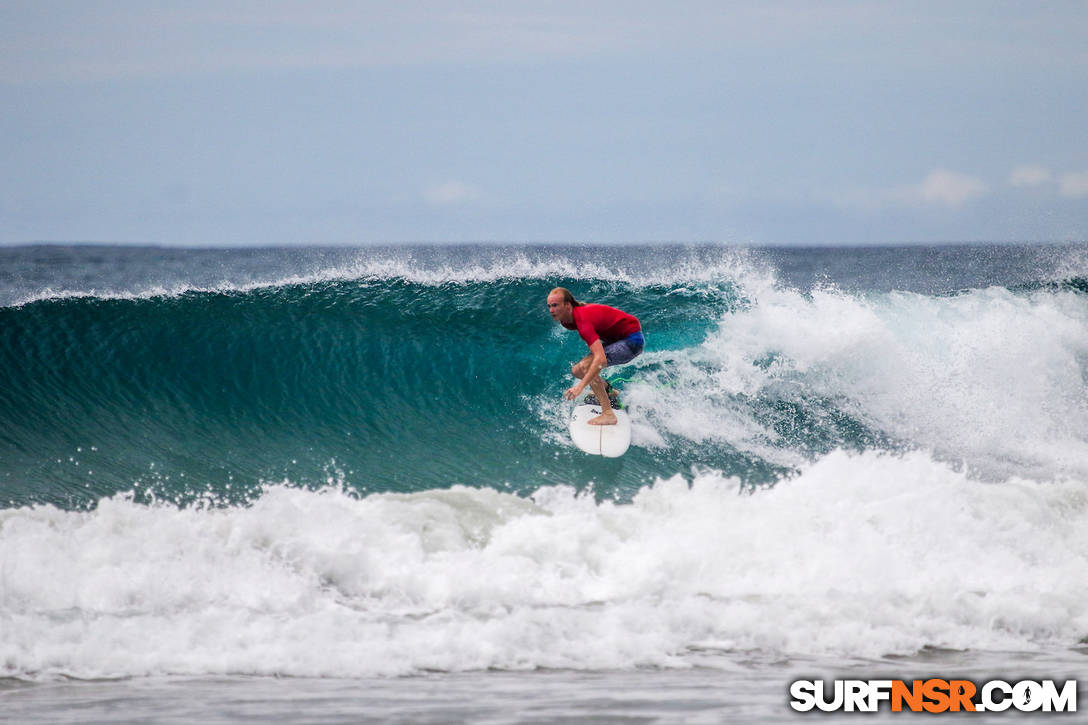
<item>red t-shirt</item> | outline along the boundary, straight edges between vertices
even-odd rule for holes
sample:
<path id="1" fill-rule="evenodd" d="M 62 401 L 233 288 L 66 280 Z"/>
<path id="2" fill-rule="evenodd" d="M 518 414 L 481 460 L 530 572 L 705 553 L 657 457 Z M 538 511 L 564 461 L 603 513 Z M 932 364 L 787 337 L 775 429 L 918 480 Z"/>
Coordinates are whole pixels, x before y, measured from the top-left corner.
<path id="1" fill-rule="evenodd" d="M 600 338 L 604 346 L 623 339 L 633 333 L 641 331 L 641 325 L 637 318 L 618 309 L 603 304 L 585 304 L 572 308 L 574 324 L 561 323 L 568 329 L 576 329 L 587 345 L 591 345 Z"/>

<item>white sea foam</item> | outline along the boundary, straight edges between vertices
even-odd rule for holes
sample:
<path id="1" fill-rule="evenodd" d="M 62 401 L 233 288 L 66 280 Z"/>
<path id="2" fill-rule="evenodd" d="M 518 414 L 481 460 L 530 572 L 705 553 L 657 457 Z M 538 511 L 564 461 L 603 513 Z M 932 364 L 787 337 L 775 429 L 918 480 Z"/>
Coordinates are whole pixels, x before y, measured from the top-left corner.
<path id="1" fill-rule="evenodd" d="M 625 396 L 659 432 L 695 441 L 718 440 L 786 465 L 799 465 L 797 451 L 776 444 L 782 438 L 752 411 L 777 400 L 800 404 L 819 416 L 813 405 L 829 405 L 906 447 L 930 448 L 946 459 L 966 461 L 976 472 L 988 477 L 1027 476 L 1038 480 L 1069 475 L 1088 480 L 1088 299 L 1073 292 L 1014 293 L 998 286 L 944 298 L 904 292 L 853 294 L 827 287 L 804 294 L 748 277 L 742 289 L 752 304 L 725 315 L 716 330 L 700 345 L 688 350 L 645 354 L 634 366 L 644 368 Z"/>
<path id="2" fill-rule="evenodd" d="M 46 287 L 18 294 L 8 306 L 16 307 L 47 299 L 89 298 L 106 299 L 144 299 L 179 296 L 188 293 L 243 293 L 257 290 L 345 281 L 400 281 L 427 286 L 434 286 L 531 280 L 577 279 L 627 285 L 635 289 L 653 286 L 678 286 L 672 293 L 683 291 L 683 285 L 693 285 L 703 292 L 713 294 L 717 283 L 727 282 L 763 266 L 754 260 L 751 250 L 724 248 L 716 249 L 711 262 L 677 251 L 667 264 L 653 268 L 622 263 L 608 264 L 581 251 L 505 252 L 500 248 L 493 250 L 484 247 L 477 250 L 480 260 L 451 263 L 435 255 L 441 248 L 429 249 L 430 254 L 401 251 L 360 252 L 357 258 L 302 273 L 269 273 L 242 279 L 222 279 L 213 283 L 176 280 L 167 282 L 143 281 L 120 287 Z"/>
<path id="3" fill-rule="evenodd" d="M 600 503 L 565 488 L 542 488 L 529 500 L 483 488 L 354 497 L 333 489 L 317 492 L 273 486 L 248 508 L 200 509 L 137 505 L 121 497 L 102 501 L 94 512 L 65 512 L 49 507 L 0 510 L 0 673 L 18 676 L 112 677 L 156 673 L 235 673 L 348 676 L 479 669 L 729 666 L 729 651 L 868 656 L 914 652 L 927 645 L 986 650 L 1036 650 L 1073 645 L 1088 632 L 1088 494 L 1083 481 L 981 483 L 919 452 L 897 456 L 836 453 L 824 457 L 790 480 L 750 495 L 738 493 L 738 481 L 713 473 L 659 481 L 626 504 Z"/>

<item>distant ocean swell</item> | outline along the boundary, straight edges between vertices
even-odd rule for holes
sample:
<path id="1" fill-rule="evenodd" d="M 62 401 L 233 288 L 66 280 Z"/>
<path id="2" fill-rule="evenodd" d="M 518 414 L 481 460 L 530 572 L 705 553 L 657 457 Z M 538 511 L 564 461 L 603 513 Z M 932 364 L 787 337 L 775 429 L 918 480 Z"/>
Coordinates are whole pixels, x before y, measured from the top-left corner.
<path id="1" fill-rule="evenodd" d="M 799 291 L 743 260 L 724 268 L 645 278 L 545 269 L 415 271 L 401 268 L 266 284 L 122 294 L 44 295 L 0 310 L 0 671 L 16 677 L 234 673 L 344 676 L 480 669 L 728 666 L 731 652 L 855 655 L 911 654 L 926 646 L 1022 651 L 1083 646 L 1088 620 L 1088 297 L 1083 279 L 966 289 L 950 294 L 845 290 L 829 285 Z M 586 457 L 571 449 L 564 430 L 566 371 L 585 345 L 546 316 L 543 299 L 555 283 L 639 315 L 650 342 L 643 357 L 613 373 L 635 420 L 634 448 L 618 462 Z"/>

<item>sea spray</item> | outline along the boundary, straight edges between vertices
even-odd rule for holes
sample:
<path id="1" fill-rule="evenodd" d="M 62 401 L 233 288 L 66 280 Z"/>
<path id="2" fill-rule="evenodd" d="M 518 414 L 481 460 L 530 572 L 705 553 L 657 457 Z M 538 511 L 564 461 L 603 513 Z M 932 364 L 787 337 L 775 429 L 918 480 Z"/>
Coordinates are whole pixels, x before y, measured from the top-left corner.
<path id="1" fill-rule="evenodd" d="M 7 675 L 94 678 L 158 674 L 259 674 L 345 676 L 484 669 L 732 666 L 729 653 L 751 650 L 799 655 L 904 656 L 928 647 L 1029 651 L 1073 645 L 1087 633 L 1088 499 L 1080 482 L 983 484 L 920 452 L 901 455 L 838 452 L 821 458 L 796 477 L 749 494 L 738 479 L 715 472 L 660 480 L 638 492 L 629 503 L 599 502 L 568 487 L 543 487 L 527 498 L 485 488 L 458 487 L 407 494 L 358 495 L 336 487 L 314 491 L 273 485 L 248 506 L 180 508 L 167 503 L 143 505 L 123 496 L 102 500 L 94 511 L 72 513 L 49 506 L 0 510 L 0 623 L 0 660 Z"/>

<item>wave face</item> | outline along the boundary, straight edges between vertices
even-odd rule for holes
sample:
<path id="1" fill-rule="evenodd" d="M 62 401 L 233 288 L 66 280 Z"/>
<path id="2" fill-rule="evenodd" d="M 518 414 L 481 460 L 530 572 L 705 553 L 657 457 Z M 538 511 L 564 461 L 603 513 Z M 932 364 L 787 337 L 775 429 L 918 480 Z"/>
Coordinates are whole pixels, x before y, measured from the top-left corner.
<path id="1" fill-rule="evenodd" d="M 946 294 L 785 285 L 769 263 L 753 254 L 709 249 L 665 253 L 647 248 L 603 262 L 554 253 L 437 251 L 422 259 L 382 254 L 316 272 L 198 287 L 178 280 L 100 293 L 61 291 L 0 309 L 0 443 L 9 505 L 46 502 L 69 508 L 93 505 L 99 498 L 134 489 L 138 500 L 244 499 L 263 483 L 285 481 L 314 488 L 344 479 L 360 490 L 407 492 L 463 484 L 529 493 L 542 485 L 595 483 L 602 495 L 630 496 L 643 485 L 693 466 L 711 468 L 753 484 L 771 483 L 832 449 L 929 450 L 995 478 L 1088 476 L 1088 407 L 1085 403 L 1086 295 L 1073 283 L 983 287 Z M 634 449 L 618 463 L 586 458 L 567 445 L 561 392 L 571 383 L 568 365 L 586 352 L 579 338 L 552 323 L 542 302 L 555 284 L 570 287 L 584 298 L 616 306 L 640 316 L 650 342 L 646 354 L 613 372 L 635 414 Z"/>
<path id="2" fill-rule="evenodd" d="M 318 486 L 345 476 L 373 491 L 409 491 L 463 484 L 515 487 L 524 493 L 549 482 L 580 484 L 597 475 L 632 492 L 658 472 L 675 471 L 680 459 L 649 450 L 624 467 L 596 468 L 567 446 L 560 393 L 572 383 L 568 367 L 586 352 L 577 335 L 560 330 L 546 313 L 544 299 L 554 284 L 578 286 L 594 299 L 632 310 L 656 336 L 659 351 L 696 343 L 713 326 L 717 316 L 738 302 L 733 283 L 725 281 L 687 290 L 683 284 L 647 284 L 544 275 L 550 267 L 528 276 L 497 276 L 480 269 L 455 279 L 393 273 L 346 279 L 317 279 L 241 289 L 191 290 L 169 295 L 77 296 L 43 299 L 0 310 L 3 339 L 0 373 L 8 380 L 0 405 L 10 476 L 32 487 L 12 487 L 16 504 L 39 499 L 67 507 L 133 488 L 171 500 L 206 492 L 228 497 L 274 479 Z M 663 368 L 660 352 L 644 359 L 647 373 Z"/>
<path id="3" fill-rule="evenodd" d="M 0 328 L 0 624 L 15 635 L 0 642 L 0 666 L 15 676 L 233 672 L 344 675 L 487 668 L 689 666 L 735 651 L 872 655 L 914 652 L 925 646 L 1007 649 L 1071 646 L 1088 633 L 1088 559 L 1088 278 L 1083 247 L 760 251 L 714 248 L 466 248 L 235 252 L 47 248 L 6 251 Z M 634 419 L 633 448 L 618 461 L 587 457 L 571 448 L 564 427 L 569 364 L 586 353 L 583 342 L 548 318 L 543 299 L 557 284 L 640 317 L 648 347 L 633 363 L 610 371 Z"/>

